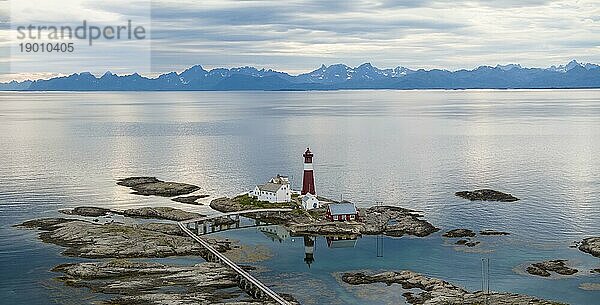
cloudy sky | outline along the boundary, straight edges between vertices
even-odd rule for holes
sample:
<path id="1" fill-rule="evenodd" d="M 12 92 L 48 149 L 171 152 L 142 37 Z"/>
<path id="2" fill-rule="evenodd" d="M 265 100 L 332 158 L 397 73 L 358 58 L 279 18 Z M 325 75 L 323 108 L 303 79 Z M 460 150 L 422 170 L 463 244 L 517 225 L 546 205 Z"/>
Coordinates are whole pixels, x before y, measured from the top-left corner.
<path id="1" fill-rule="evenodd" d="M 118 60 L 124 48 L 99 48 L 96 55 L 88 54 L 81 66 L 71 65 L 61 71 L 60 59 L 54 64 L 43 64 L 39 61 L 2 54 L 4 63 L 18 60 L 21 71 L 12 70 L 12 74 L 72 73 L 78 68 L 90 70 L 90 61 L 98 71 L 106 69 L 120 73 L 142 71 L 156 73 L 181 70 L 197 63 L 207 68 L 242 66 L 255 66 L 297 73 L 309 71 L 323 64 L 344 63 L 354 67 L 367 61 L 378 67 L 443 68 L 452 70 L 487 65 L 514 63 L 535 67 L 564 64 L 573 58 L 581 62 L 600 63 L 600 1 L 554 1 L 536 0 L 456 1 L 416 0 L 401 1 L 383 0 L 335 1 L 299 0 L 233 0 L 177 1 L 159 0 L 122 3 L 78 0 L 76 5 L 65 4 L 58 10 L 45 9 L 39 18 L 58 18 L 78 18 L 84 12 L 93 18 L 105 18 L 119 20 L 150 18 L 151 24 L 151 45 L 131 45 L 129 50 L 139 48 L 140 53 L 150 50 L 150 72 L 135 60 Z M 1 32 L 11 31 L 5 0 L 0 0 L 2 20 Z"/>

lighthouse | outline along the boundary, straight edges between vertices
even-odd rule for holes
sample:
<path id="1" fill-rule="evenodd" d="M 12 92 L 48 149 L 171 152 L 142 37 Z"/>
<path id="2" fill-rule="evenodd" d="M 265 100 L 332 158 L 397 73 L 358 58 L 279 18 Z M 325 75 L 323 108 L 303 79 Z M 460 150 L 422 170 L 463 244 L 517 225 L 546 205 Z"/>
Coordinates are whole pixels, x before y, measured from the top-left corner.
<path id="1" fill-rule="evenodd" d="M 305 195 L 309 193 L 316 196 L 313 168 L 312 160 L 313 158 L 313 154 L 308 147 L 303 155 L 304 159 L 304 165 L 303 184 L 302 188 L 301 195 Z"/>

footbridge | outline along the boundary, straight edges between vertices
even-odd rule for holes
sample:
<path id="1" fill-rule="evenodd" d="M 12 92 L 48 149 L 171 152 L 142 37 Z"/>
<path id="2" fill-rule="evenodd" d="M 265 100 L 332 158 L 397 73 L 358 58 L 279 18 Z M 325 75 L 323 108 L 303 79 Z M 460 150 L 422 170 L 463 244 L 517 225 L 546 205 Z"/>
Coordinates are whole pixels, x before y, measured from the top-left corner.
<path id="1" fill-rule="evenodd" d="M 182 224 L 199 236 L 229 230 L 270 225 L 270 223 L 259 221 L 261 220 L 253 220 L 253 223 L 248 225 L 243 225 L 240 220 L 240 216 L 248 214 L 265 214 L 267 217 L 269 213 L 276 213 L 289 212 L 293 210 L 289 208 L 274 208 L 270 209 L 257 209 L 237 211 L 235 212 L 224 213 L 192 219 L 180 222 Z"/>
<path id="2" fill-rule="evenodd" d="M 179 222 L 178 224 L 182 231 L 201 245 L 207 252 L 205 260 L 220 263 L 228 267 L 237 273 L 236 279 L 238 282 L 239 287 L 255 298 L 260 299 L 269 299 L 280 305 L 292 305 L 286 300 L 232 261 L 213 247 L 205 240 L 200 237 L 200 227 L 204 228 L 202 235 L 207 234 L 205 224 L 225 217 L 233 221 L 232 217 L 237 219 L 237 223 L 239 226 L 239 215 L 254 213 L 274 212 L 278 213 L 291 211 L 293 209 L 259 209 L 255 210 L 249 210 L 227 213 Z M 199 234 L 193 232 L 190 227 L 195 228 Z"/>

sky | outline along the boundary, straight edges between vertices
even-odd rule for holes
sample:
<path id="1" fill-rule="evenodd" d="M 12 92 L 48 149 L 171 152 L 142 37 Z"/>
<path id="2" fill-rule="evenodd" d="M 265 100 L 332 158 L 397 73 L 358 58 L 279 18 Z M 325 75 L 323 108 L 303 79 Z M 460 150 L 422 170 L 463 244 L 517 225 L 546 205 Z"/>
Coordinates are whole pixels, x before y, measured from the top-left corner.
<path id="1" fill-rule="evenodd" d="M 529 0 L 465 1 L 408 0 L 404 1 L 378 0 L 336 1 L 296 0 L 227 0 L 183 1 L 157 0 L 107 1 L 64 0 L 58 9 L 47 6 L 35 14 L 27 13 L 28 22 L 60 22 L 67 19 L 74 22 L 84 15 L 89 21 L 120 22 L 130 19 L 147 25 L 151 37 L 144 43 L 132 42 L 125 47 L 99 43 L 93 52 L 71 57 L 37 58 L 15 55 L 15 41 L 5 38 L 14 33 L 10 22 L 16 23 L 19 18 L 7 0 L 0 0 L 0 64 L 11 65 L 12 69 L 4 69 L 4 79 L 64 74 L 85 71 L 100 74 L 107 70 L 120 74 L 138 72 L 151 75 L 172 71 L 180 71 L 197 63 L 206 68 L 252 66 L 297 74 L 313 70 L 324 64 L 344 63 L 355 67 L 367 61 L 380 68 L 402 66 L 413 68 L 471 69 L 481 65 L 519 63 L 530 68 L 564 64 L 573 59 L 583 62 L 600 63 L 600 0 L 564 1 Z M 25 3 L 32 0 L 12 0 Z"/>

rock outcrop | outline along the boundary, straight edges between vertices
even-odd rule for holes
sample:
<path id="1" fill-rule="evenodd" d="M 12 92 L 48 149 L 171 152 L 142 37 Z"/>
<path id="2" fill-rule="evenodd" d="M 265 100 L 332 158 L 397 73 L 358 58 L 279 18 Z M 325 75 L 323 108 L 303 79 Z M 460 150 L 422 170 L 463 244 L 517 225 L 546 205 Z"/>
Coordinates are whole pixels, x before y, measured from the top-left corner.
<path id="1" fill-rule="evenodd" d="M 359 221 L 333 222 L 325 219 L 326 208 L 317 209 L 306 211 L 299 209 L 288 212 L 268 212 L 252 214 L 247 214 L 248 217 L 282 225 L 288 228 L 293 235 L 369 235 L 384 234 L 389 236 L 398 237 L 405 235 L 411 235 L 421 237 L 427 236 L 439 230 L 427 221 L 421 220 L 422 216 L 415 211 L 399 207 L 389 206 L 377 206 L 359 210 Z M 223 212 L 240 211 L 257 208 L 242 204 L 235 199 L 219 198 L 211 201 L 210 205 L 213 209 Z"/>
<path id="2" fill-rule="evenodd" d="M 138 224 L 128 225 L 113 222 L 101 224 L 76 219 L 62 218 L 44 218 L 24 222 L 16 227 L 41 229 L 40 237 L 44 242 L 51 243 L 65 247 L 64 255 L 86 258 L 112 258 L 113 260 L 58 265 L 52 271 L 65 274 L 59 278 L 67 285 L 88 288 L 93 292 L 102 293 L 102 298 L 94 304 L 150 304 L 154 305 L 213 304 L 247 305 L 272 304 L 269 300 L 254 300 L 239 288 L 235 273 L 230 269 L 220 264 L 207 262 L 192 266 L 177 266 L 145 261 L 129 260 L 131 258 L 159 258 L 171 256 L 192 255 L 208 257 L 206 250 L 192 239 L 184 235 L 176 223 L 156 223 L 146 222 Z M 234 256 L 247 255 L 242 247 L 227 240 L 205 239 L 219 252 L 231 251 Z M 79 208 L 64 213 L 91 216 L 104 216 L 106 210 L 91 208 Z M 168 210 L 168 217 L 162 211 L 158 218 L 182 218 L 179 213 Z M 143 212 L 141 216 L 158 216 L 145 209 L 135 209 Z M 284 296 L 293 304 L 297 304 L 291 296 Z M 261 259 L 253 252 L 252 258 Z M 115 294 L 114 298 L 107 297 Z"/>
<path id="3" fill-rule="evenodd" d="M 117 183 L 119 185 L 128 187 L 132 189 L 134 194 L 149 196 L 151 195 L 167 197 L 178 196 L 185 195 L 196 191 L 200 189 L 200 187 L 193 185 L 184 183 L 172 182 L 166 182 L 153 177 L 131 177 L 129 178 L 119 179 Z"/>
<path id="4" fill-rule="evenodd" d="M 95 207 L 90 207 L 84 206 L 82 207 L 77 207 L 72 209 L 60 210 L 61 213 L 68 215 L 76 215 L 90 217 L 97 217 L 104 216 L 108 215 L 111 211 L 110 209 Z"/>
<path id="5" fill-rule="evenodd" d="M 452 229 L 454 230 L 450 230 L 443 234 L 444 237 L 453 238 L 472 237 L 473 237 L 477 234 L 472 231 L 473 230 L 465 229 Z"/>
<path id="6" fill-rule="evenodd" d="M 578 272 L 578 270 L 570 267 L 566 266 L 566 260 L 550 260 L 545 262 L 534 263 L 527 267 L 526 271 L 531 274 L 544 277 L 548 277 L 552 274 L 549 272 L 554 272 L 563 275 L 572 275 Z"/>
<path id="7" fill-rule="evenodd" d="M 196 213 L 184 211 L 179 209 L 168 207 L 143 207 L 141 208 L 128 209 L 123 211 L 112 211 L 115 213 L 130 217 L 148 218 L 157 219 L 171 220 L 176 221 L 181 221 L 188 220 L 196 218 L 203 217 L 204 215 Z"/>
<path id="8" fill-rule="evenodd" d="M 197 200 L 209 197 L 209 195 L 205 194 L 200 195 L 183 196 L 172 198 L 173 201 L 183 203 L 197 205 L 202 205 L 202 204 L 197 202 Z"/>
<path id="9" fill-rule="evenodd" d="M 476 292 L 470 292 L 460 287 L 440 279 L 429 277 L 410 271 L 405 270 L 396 272 L 392 271 L 384 272 L 373 274 L 367 274 L 363 272 L 350 272 L 342 274 L 342 281 L 352 285 L 358 285 L 376 283 L 383 283 L 390 285 L 395 283 L 401 285 L 403 289 L 411 289 L 416 288 L 423 291 L 418 293 L 410 291 L 403 294 L 410 304 L 429 305 L 478 305 L 483 304 L 486 297 L 488 298 L 487 304 L 504 305 L 557 305 L 562 304 L 557 302 L 541 300 L 533 297 L 511 293 L 495 292 L 486 295 L 480 291 Z"/>
<path id="10" fill-rule="evenodd" d="M 416 211 L 400 207 L 390 206 L 375 206 L 360 211 L 361 220 L 365 227 L 361 232 L 364 234 L 378 234 L 382 233 L 389 236 L 398 237 L 405 235 L 411 235 L 419 237 L 424 237 L 440 230 L 430 223 L 422 219 L 423 216 Z"/>
<path id="11" fill-rule="evenodd" d="M 509 194 L 489 189 L 479 189 L 481 190 L 467 191 L 460 191 L 455 193 L 455 195 L 472 201 L 477 201 L 475 200 L 484 201 L 492 201 L 509 202 L 513 202 L 519 200 L 519 199 Z"/>
<path id="12" fill-rule="evenodd" d="M 134 226 L 115 223 L 103 224 L 97 224 L 87 221 L 59 218 L 42 219 L 27 221 L 18 226 L 28 228 L 37 228 L 44 231 L 39 234 L 42 241 L 59 245 L 66 248 L 63 254 L 70 256 L 89 258 L 120 258 L 143 257 L 161 257 L 187 255 L 197 255 L 204 256 L 205 250 L 198 244 L 189 238 L 178 235 L 166 234 L 166 232 L 176 233 L 175 224 L 138 225 Z M 231 249 L 231 242 L 225 241 L 209 240 L 219 251 L 224 252 Z"/>
<path id="13" fill-rule="evenodd" d="M 164 220 L 180 221 L 203 217 L 204 215 L 197 213 L 189 212 L 179 209 L 168 207 L 145 207 L 129 209 L 123 211 L 94 207 L 77 207 L 69 210 L 61 210 L 60 212 L 67 215 L 75 215 L 89 217 L 96 217 L 105 216 L 111 213 L 118 214 L 129 217 L 136 218 L 161 219 Z"/>
<path id="14" fill-rule="evenodd" d="M 60 265 L 51 270 L 65 274 L 60 279 L 67 285 L 78 287 L 85 287 L 95 292 L 111 295 L 116 295 L 117 297 L 103 302 L 103 304 L 214 304 L 220 303 L 231 304 L 267 304 L 267 302 L 252 299 L 237 287 L 236 274 L 230 269 L 216 263 L 205 262 L 192 266 L 175 266 L 152 262 L 143 262 L 120 259 L 116 260 L 97 262 L 88 262 Z"/>
<path id="15" fill-rule="evenodd" d="M 592 255 L 596 257 L 600 257 L 600 237 L 590 237 L 592 238 L 587 238 L 583 239 L 583 240 L 579 246 L 579 250 Z"/>

